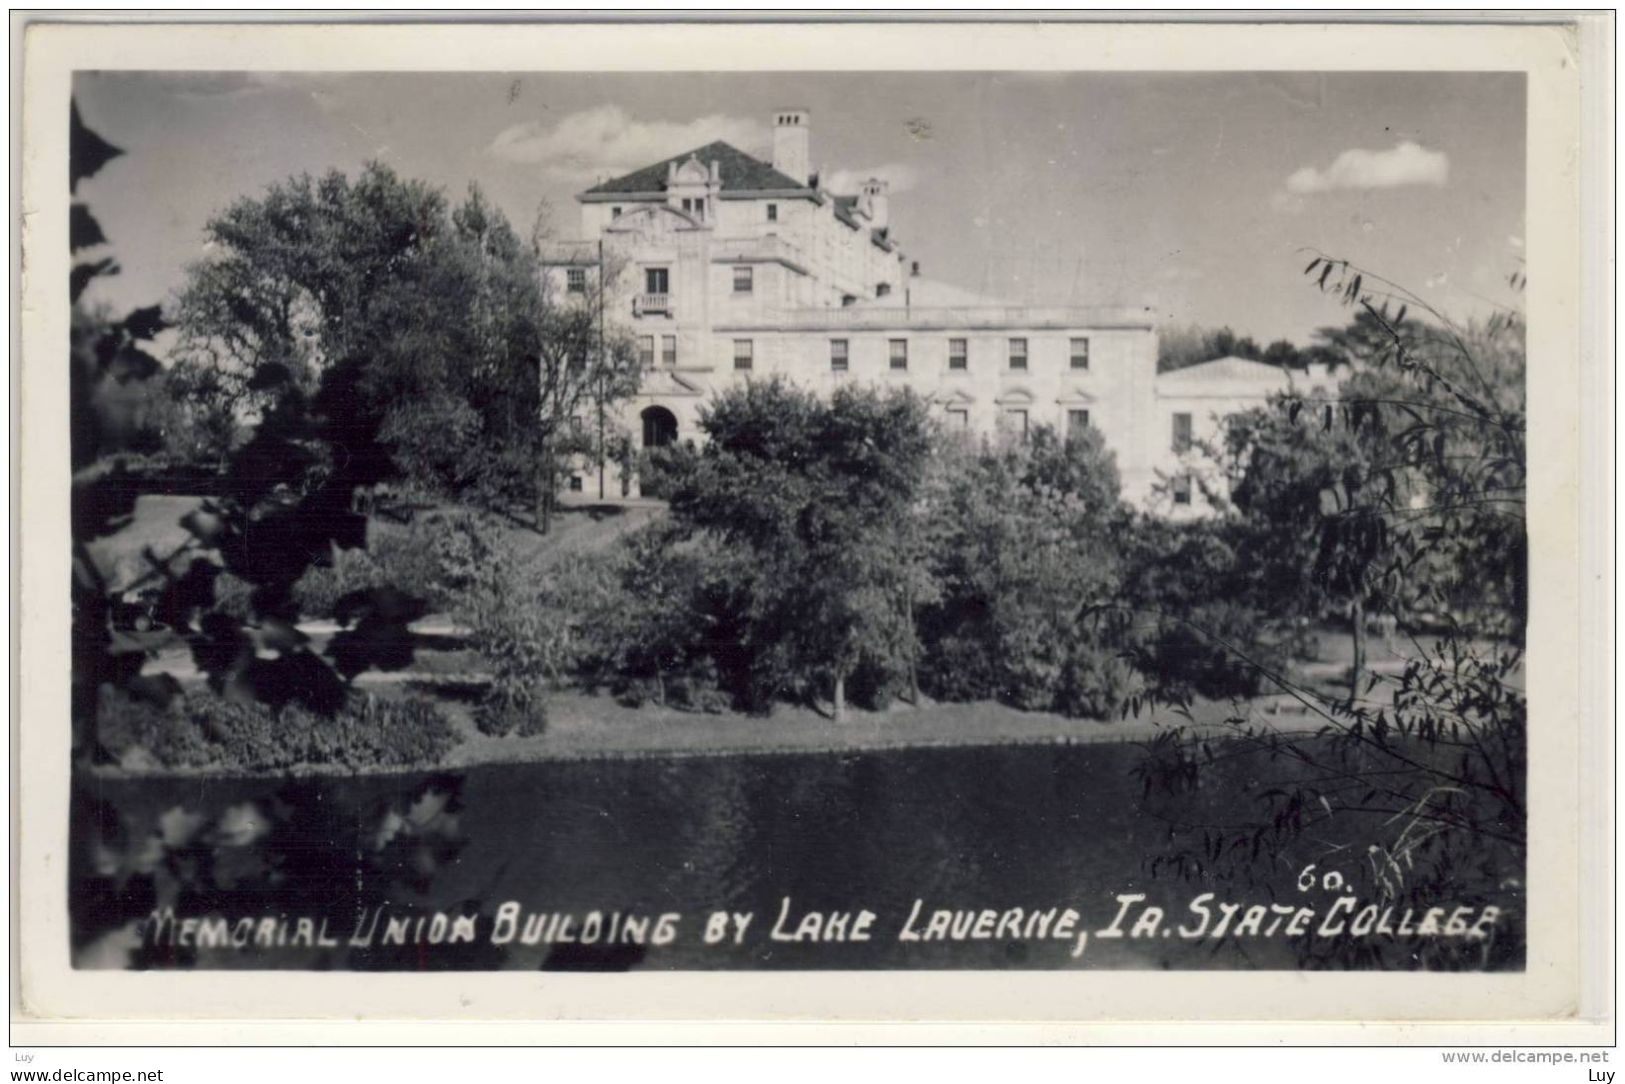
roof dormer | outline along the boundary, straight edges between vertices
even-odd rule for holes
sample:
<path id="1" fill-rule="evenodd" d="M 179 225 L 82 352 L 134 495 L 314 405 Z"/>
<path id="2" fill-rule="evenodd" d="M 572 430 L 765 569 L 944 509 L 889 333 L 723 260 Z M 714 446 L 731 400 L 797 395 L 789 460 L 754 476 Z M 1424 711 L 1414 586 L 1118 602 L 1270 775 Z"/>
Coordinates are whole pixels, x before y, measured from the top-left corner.
<path id="1" fill-rule="evenodd" d="M 708 223 L 714 220 L 715 199 L 721 190 L 721 177 L 720 164 L 716 161 L 702 162 L 693 154 L 680 163 L 675 160 L 669 163 L 666 187 L 667 205 L 683 212 L 698 222 Z"/>

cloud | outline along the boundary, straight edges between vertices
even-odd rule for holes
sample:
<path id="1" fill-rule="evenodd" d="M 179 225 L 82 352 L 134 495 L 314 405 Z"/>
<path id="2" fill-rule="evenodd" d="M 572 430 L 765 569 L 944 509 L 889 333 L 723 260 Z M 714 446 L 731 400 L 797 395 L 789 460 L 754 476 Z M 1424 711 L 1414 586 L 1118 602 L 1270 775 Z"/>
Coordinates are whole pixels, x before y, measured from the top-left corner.
<path id="1" fill-rule="evenodd" d="M 855 194 L 859 192 L 864 181 L 874 177 L 889 181 L 889 192 L 894 195 L 915 188 L 920 180 L 919 170 L 912 166 L 895 162 L 871 167 L 833 170 L 827 178 L 821 178 L 820 182 L 827 191 L 839 194 Z"/>
<path id="2" fill-rule="evenodd" d="M 1308 166 L 1297 170 L 1286 179 L 1285 186 L 1288 192 L 1301 195 L 1344 189 L 1374 189 L 1416 185 L 1443 186 L 1448 179 L 1449 161 L 1445 152 L 1428 150 L 1413 142 L 1405 141 L 1388 150 L 1375 151 L 1355 148 L 1343 151 L 1325 171 Z"/>
<path id="3" fill-rule="evenodd" d="M 716 114 L 683 123 L 635 120 L 618 106 L 603 106 L 571 113 L 550 126 L 534 121 L 513 125 L 499 133 L 488 148 L 490 153 L 507 161 L 541 167 L 542 172 L 562 181 L 581 182 L 628 172 L 716 140 L 724 140 L 749 153 L 768 145 L 767 127 L 759 120 Z"/>

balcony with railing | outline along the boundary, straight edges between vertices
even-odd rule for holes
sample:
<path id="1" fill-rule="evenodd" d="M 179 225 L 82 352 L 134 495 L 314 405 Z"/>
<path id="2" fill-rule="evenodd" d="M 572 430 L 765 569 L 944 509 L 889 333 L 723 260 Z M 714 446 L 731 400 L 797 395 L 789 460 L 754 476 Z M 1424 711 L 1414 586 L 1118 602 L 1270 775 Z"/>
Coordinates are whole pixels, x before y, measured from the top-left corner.
<path id="1" fill-rule="evenodd" d="M 642 293 L 634 296 L 632 300 L 632 311 L 634 316 L 665 316 L 669 317 L 673 315 L 672 296 L 668 293 Z"/>

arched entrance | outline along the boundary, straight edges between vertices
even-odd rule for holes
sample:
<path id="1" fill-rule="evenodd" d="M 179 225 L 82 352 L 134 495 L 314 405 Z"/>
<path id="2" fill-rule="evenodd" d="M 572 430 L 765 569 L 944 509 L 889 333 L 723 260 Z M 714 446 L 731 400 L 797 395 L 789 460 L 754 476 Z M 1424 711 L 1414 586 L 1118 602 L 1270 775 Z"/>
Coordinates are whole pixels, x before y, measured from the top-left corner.
<path id="1" fill-rule="evenodd" d="M 677 420 L 670 410 L 657 405 L 645 408 L 641 414 L 643 447 L 647 449 L 668 446 L 677 440 Z"/>

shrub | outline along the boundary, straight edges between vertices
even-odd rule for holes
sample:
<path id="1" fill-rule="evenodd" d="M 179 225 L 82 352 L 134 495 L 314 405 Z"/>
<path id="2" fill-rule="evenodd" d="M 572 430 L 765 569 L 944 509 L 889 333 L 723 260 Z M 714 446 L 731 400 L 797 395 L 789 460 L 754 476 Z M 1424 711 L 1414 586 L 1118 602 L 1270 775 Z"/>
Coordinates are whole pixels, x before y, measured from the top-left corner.
<path id="1" fill-rule="evenodd" d="M 1176 693 L 1193 692 L 1212 699 L 1255 696 L 1264 691 L 1265 673 L 1281 673 L 1290 655 L 1285 645 L 1264 640 L 1258 613 L 1246 607 L 1222 602 L 1195 607 L 1183 620 L 1165 619 L 1159 623 L 1140 652 L 1141 666 L 1167 690 Z"/>
<path id="2" fill-rule="evenodd" d="M 367 549 L 335 549 L 329 565 L 309 568 L 294 587 L 294 598 L 306 616 L 331 617 L 338 600 L 351 592 L 392 584 L 422 597 L 436 610 L 456 607 L 466 592 L 493 585 L 504 562 L 488 528 L 476 515 L 460 511 L 433 511 L 416 519 L 405 529 L 376 524 Z"/>
<path id="3" fill-rule="evenodd" d="M 97 734 L 99 743 L 109 754 L 121 760 L 142 750 L 157 764 L 167 767 L 182 767 L 209 764 L 218 760 L 218 754 L 196 722 L 181 711 L 161 707 L 132 697 L 111 685 L 103 685 L 99 691 L 97 710 Z"/>
<path id="4" fill-rule="evenodd" d="M 1039 430 L 1029 445 L 946 457 L 925 530 L 936 560 L 933 579 L 941 587 L 938 599 L 920 614 L 922 689 L 939 700 L 996 699 L 1022 709 L 1101 717 L 1111 714 L 1130 680 L 1115 658 L 1115 636 L 1111 627 L 1089 620 L 1092 609 L 1117 597 L 1121 563 L 1115 466 L 1097 439 L 1059 441 L 1047 430 Z"/>
<path id="5" fill-rule="evenodd" d="M 1092 645 L 1080 644 L 1065 661 L 1054 696 L 1053 710 L 1073 718 L 1110 719 L 1121 715 L 1126 702 L 1140 690 L 1143 684 L 1132 666 L 1120 656 Z"/>
<path id="6" fill-rule="evenodd" d="M 109 689 L 104 691 L 99 727 L 104 746 L 120 757 L 141 748 L 157 763 L 168 768 L 205 765 L 248 771 L 281 771 L 304 765 L 335 764 L 358 770 L 375 767 L 400 767 L 435 764 L 457 743 L 455 729 L 436 705 L 420 699 L 387 700 L 359 694 L 334 716 L 323 716 L 292 704 L 278 709 L 201 690 L 180 697 L 167 709 L 156 708 Z"/>
<path id="7" fill-rule="evenodd" d="M 388 576 L 368 552 L 360 549 L 341 549 L 334 551 L 329 565 L 312 565 L 293 585 L 293 596 L 301 614 L 312 617 L 331 618 L 339 599 L 353 592 L 379 587 L 389 582 Z"/>
<path id="8" fill-rule="evenodd" d="M 283 709 L 283 720 L 310 763 L 339 763 L 356 769 L 377 766 L 400 767 L 438 763 L 457 741 L 449 720 L 435 704 L 421 699 L 394 700 L 363 696 L 331 720 L 296 707 Z"/>
<path id="9" fill-rule="evenodd" d="M 539 581 L 523 588 L 511 574 L 493 586 L 480 586 L 465 597 L 463 613 L 471 627 L 471 645 L 490 670 L 492 684 L 476 715 L 476 723 L 485 734 L 538 733 L 545 724 L 545 703 L 548 692 L 584 670 L 604 653 L 603 629 L 614 588 L 614 559 L 594 553 L 568 556 L 541 576 Z"/>
<path id="10" fill-rule="evenodd" d="M 223 571 L 214 579 L 214 594 L 215 608 L 242 623 L 250 623 L 253 619 L 252 595 L 254 590 L 253 584 L 236 576 L 228 571 Z"/>

